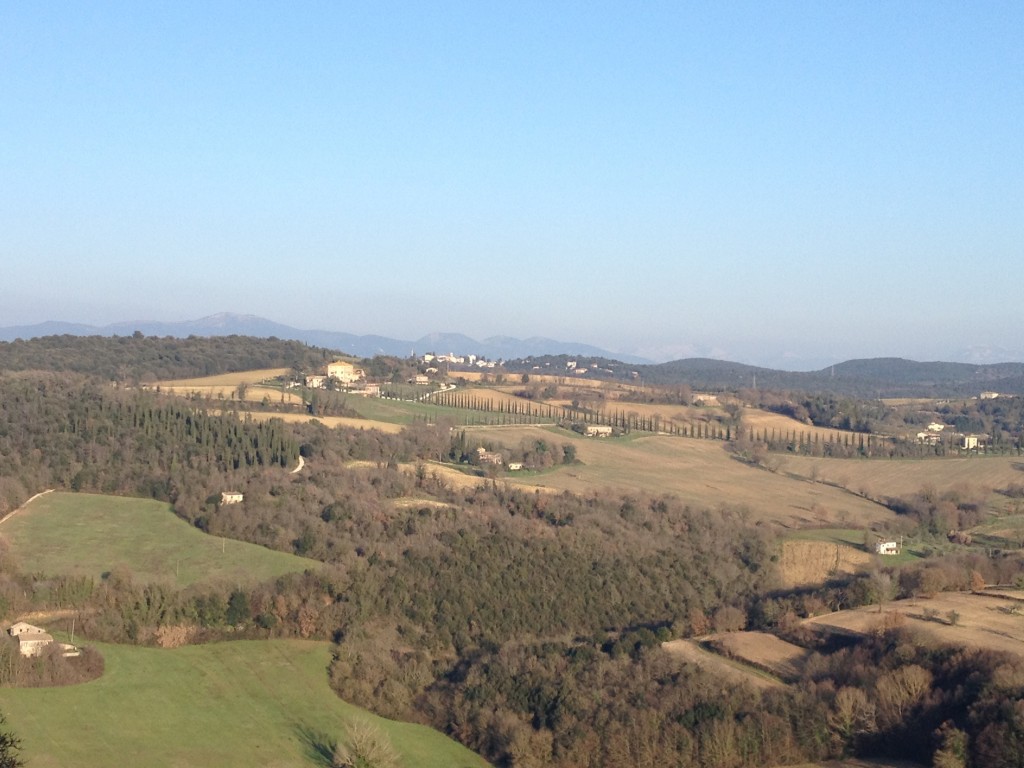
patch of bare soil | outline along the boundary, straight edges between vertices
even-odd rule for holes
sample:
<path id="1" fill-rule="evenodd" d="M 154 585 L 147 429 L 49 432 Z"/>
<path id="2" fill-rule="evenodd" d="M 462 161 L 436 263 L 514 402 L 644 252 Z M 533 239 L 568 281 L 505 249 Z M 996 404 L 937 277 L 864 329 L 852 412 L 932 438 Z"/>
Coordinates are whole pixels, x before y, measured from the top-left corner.
<path id="1" fill-rule="evenodd" d="M 865 634 L 876 631 L 880 626 L 898 624 L 912 630 L 924 640 L 937 643 L 1010 652 L 1024 657 L 1024 609 L 1019 601 L 989 594 L 953 593 L 940 593 L 934 597 L 893 601 L 885 604 L 883 612 L 879 612 L 877 605 L 833 613 L 805 620 L 807 626 L 848 633 Z"/>
<path id="2" fill-rule="evenodd" d="M 747 684 L 759 690 L 782 687 L 783 683 L 762 671 L 704 649 L 696 639 L 678 639 L 662 643 L 662 648 L 671 655 L 693 664 L 726 680 L 738 684 Z"/>
<path id="3" fill-rule="evenodd" d="M 872 562 L 872 556 L 868 553 L 847 545 L 821 541 L 786 541 L 783 546 L 780 568 L 785 587 L 794 587 L 822 583 L 834 575 L 851 574 L 861 571 Z"/>
<path id="4" fill-rule="evenodd" d="M 805 649 L 767 633 L 751 631 L 719 634 L 710 638 L 710 643 L 725 656 L 744 661 L 756 667 L 764 669 L 785 680 L 794 680 L 800 676 L 805 661 L 811 653 Z"/>

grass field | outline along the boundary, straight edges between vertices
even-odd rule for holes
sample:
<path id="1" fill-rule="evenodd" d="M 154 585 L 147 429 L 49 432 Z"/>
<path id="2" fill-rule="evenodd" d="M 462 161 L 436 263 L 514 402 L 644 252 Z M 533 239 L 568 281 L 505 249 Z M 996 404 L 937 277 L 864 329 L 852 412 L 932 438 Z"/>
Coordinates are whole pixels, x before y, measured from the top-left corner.
<path id="1" fill-rule="evenodd" d="M 831 459 L 794 456 L 786 456 L 779 471 L 808 478 L 814 477 L 822 481 L 836 484 L 874 497 L 891 496 L 907 497 L 928 486 L 940 491 L 960 488 L 981 491 L 987 494 L 1016 483 L 1024 483 L 1024 460 L 1015 456 L 1001 456 L 929 459 Z M 1001 505 L 1006 501 L 1003 497 L 992 501 Z"/>
<path id="2" fill-rule="evenodd" d="M 584 438 L 563 428 L 525 427 L 475 428 L 466 432 L 469 438 L 492 439 L 511 446 L 541 438 L 558 444 L 571 443 L 576 446 L 580 464 L 565 467 L 544 475 L 520 478 L 510 476 L 505 479 L 512 484 L 584 493 L 604 489 L 622 492 L 646 492 L 675 494 L 696 506 L 712 508 L 728 505 L 749 508 L 753 519 L 775 521 L 790 527 L 827 526 L 842 521 L 847 525 L 867 526 L 876 522 L 894 519 L 894 514 L 882 506 L 838 488 L 766 471 L 735 460 L 726 450 L 723 442 L 650 435 L 608 439 Z"/>
<path id="3" fill-rule="evenodd" d="M 51 574 L 85 575 L 98 577 L 118 566 L 126 566 L 138 581 L 162 582 L 183 586 L 198 582 L 251 583 L 275 578 L 286 573 L 321 567 L 319 562 L 267 549 L 253 544 L 210 536 L 192 527 L 172 513 L 167 504 L 152 500 L 88 494 L 52 493 L 40 497 L 0 526 L 0 535 L 11 544 L 11 552 L 23 569 Z"/>
<path id="4" fill-rule="evenodd" d="M 428 727 L 385 720 L 340 700 L 329 688 L 326 675 L 331 653 L 329 644 L 291 640 L 225 642 L 170 650 L 123 646 L 96 645 L 106 659 L 106 673 L 96 681 L 76 686 L 40 689 L 0 689 L 0 705 L 11 729 L 21 737 L 29 768 L 104 768 L 115 765 L 178 768 L 185 766 L 214 766 L 222 768 L 330 766 L 329 749 L 343 736 L 346 723 L 359 719 L 370 722 L 390 739 L 405 768 L 474 768 L 487 765 L 481 758 Z"/>

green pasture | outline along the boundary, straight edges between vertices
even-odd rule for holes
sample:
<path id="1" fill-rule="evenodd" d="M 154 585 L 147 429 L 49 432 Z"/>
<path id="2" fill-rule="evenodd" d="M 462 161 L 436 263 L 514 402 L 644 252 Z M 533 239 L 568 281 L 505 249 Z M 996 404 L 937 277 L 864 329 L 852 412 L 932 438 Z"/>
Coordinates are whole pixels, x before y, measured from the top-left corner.
<path id="1" fill-rule="evenodd" d="M 429 401 L 417 402 L 352 396 L 345 399 L 345 405 L 367 419 L 407 425 L 419 421 L 427 420 L 434 422 L 445 419 L 458 426 L 489 425 L 535 423 L 539 419 L 521 415 L 517 416 L 496 411 L 481 411 L 437 405 Z"/>
<path id="2" fill-rule="evenodd" d="M 153 500 L 89 494 L 54 492 L 42 496 L 0 526 L 0 535 L 10 543 L 10 552 L 23 571 L 99 577 L 119 566 L 128 568 L 136 580 L 185 586 L 198 582 L 250 583 L 269 580 L 288 573 L 322 567 L 319 562 L 272 550 L 252 544 L 208 535 L 175 516 L 167 504 Z"/>
<path id="3" fill-rule="evenodd" d="M 0 689 L 0 708 L 7 717 L 9 728 L 21 738 L 28 768 L 105 768 L 109 766 L 145 766 L 149 768 L 195 766 L 224 768 L 329 766 L 332 746 L 344 737 L 346 723 L 359 719 L 370 722 L 391 742 L 406 768 L 476 768 L 487 764 L 478 756 L 429 727 L 386 720 L 340 700 L 328 686 L 327 672 L 331 651 L 329 644 L 294 640 L 228 642 L 178 648 L 173 650 L 96 644 L 107 665 L 101 679 L 75 686 L 37 689 Z"/>

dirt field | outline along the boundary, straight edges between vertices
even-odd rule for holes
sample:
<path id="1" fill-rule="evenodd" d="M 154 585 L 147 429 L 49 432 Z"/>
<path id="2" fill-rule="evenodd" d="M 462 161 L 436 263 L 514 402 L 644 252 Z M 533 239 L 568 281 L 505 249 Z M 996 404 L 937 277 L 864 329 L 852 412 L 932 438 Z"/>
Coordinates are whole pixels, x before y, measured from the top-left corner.
<path id="1" fill-rule="evenodd" d="M 403 425 L 366 419 L 327 416 L 313 417 L 306 414 L 296 414 L 250 411 L 240 411 L 240 415 L 250 417 L 255 421 L 265 421 L 276 418 L 289 423 L 303 423 L 311 421 L 318 421 L 329 427 L 343 426 L 358 429 L 376 429 L 389 434 L 398 434 L 403 429 Z"/>
<path id="2" fill-rule="evenodd" d="M 747 684 L 759 690 L 783 687 L 784 683 L 766 673 L 720 655 L 703 649 L 696 640 L 679 639 L 662 643 L 662 648 L 672 655 L 701 668 L 735 684 Z"/>
<path id="3" fill-rule="evenodd" d="M 779 564 L 785 587 L 792 587 L 822 583 L 831 576 L 835 575 L 856 573 L 863 570 L 874 562 L 875 555 L 844 544 L 821 541 L 786 541 L 783 545 L 782 557 Z"/>
<path id="4" fill-rule="evenodd" d="M 785 680 L 791 680 L 798 677 L 810 652 L 805 649 L 787 642 L 773 635 L 761 632 L 735 632 L 712 636 L 709 640 L 718 648 L 720 648 L 731 657 L 740 659 L 760 667 L 769 669 L 776 675 Z"/>
<path id="5" fill-rule="evenodd" d="M 884 604 L 884 613 L 901 615 L 905 626 L 926 639 L 936 642 L 1005 651 L 1024 657 L 1024 606 L 1017 602 L 988 595 L 978 595 L 966 593 L 943 593 L 929 599 L 905 600 L 894 601 Z M 805 620 L 805 625 L 837 628 L 842 631 L 864 634 L 873 631 L 886 618 L 875 605 L 826 615 Z M 958 614 L 957 625 L 950 624 L 950 610 Z M 926 612 L 935 611 L 935 619 L 926 619 Z M 1014 614 L 1015 607 L 1021 610 Z"/>
<path id="6" fill-rule="evenodd" d="M 188 379 L 170 380 L 156 382 L 151 388 L 158 386 L 162 388 L 167 387 L 236 387 L 241 384 L 255 384 L 262 381 L 284 375 L 290 370 L 286 368 L 279 368 L 275 369 L 261 369 L 223 374 L 212 376 Z"/>
<path id="7" fill-rule="evenodd" d="M 575 445 L 581 464 L 568 466 L 540 476 L 506 479 L 510 484 L 583 493 L 598 491 L 667 493 L 676 495 L 697 507 L 717 508 L 725 505 L 748 508 L 753 520 L 774 521 L 790 528 L 829 526 L 843 519 L 851 526 L 867 526 L 874 522 L 894 520 L 894 513 L 880 505 L 828 485 L 797 480 L 745 464 L 732 458 L 720 441 L 689 439 L 663 436 L 605 439 L 585 438 L 558 428 L 522 426 L 467 428 L 467 438 L 491 439 L 515 447 L 522 441 L 544 440 Z"/>

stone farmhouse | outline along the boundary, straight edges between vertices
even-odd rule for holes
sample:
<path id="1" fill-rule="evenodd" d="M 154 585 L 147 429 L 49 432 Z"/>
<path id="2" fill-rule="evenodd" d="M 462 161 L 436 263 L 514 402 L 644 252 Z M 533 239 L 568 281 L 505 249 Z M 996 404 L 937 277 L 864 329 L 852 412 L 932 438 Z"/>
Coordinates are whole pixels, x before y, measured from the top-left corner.
<path id="1" fill-rule="evenodd" d="M 481 464 L 502 465 L 503 463 L 503 458 L 501 454 L 497 452 L 492 452 L 487 450 L 481 446 L 476 449 L 478 462 Z"/>
<path id="2" fill-rule="evenodd" d="M 360 380 L 365 377 L 363 370 L 357 368 L 351 363 L 344 361 L 335 361 L 327 365 L 327 377 L 334 379 L 344 384 L 350 384 Z"/>
<path id="3" fill-rule="evenodd" d="M 40 628 L 25 622 L 18 622 L 8 628 L 8 634 L 17 641 L 19 652 L 23 657 L 37 657 L 42 655 L 49 647 L 55 643 L 54 638 L 44 630 Z M 80 651 L 76 646 L 65 643 L 57 643 L 57 647 L 61 649 L 63 657 L 71 657 L 80 655 Z"/>

